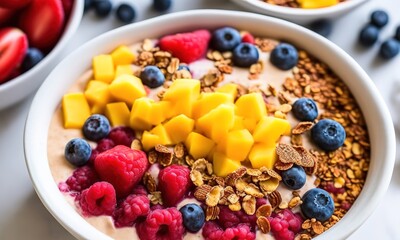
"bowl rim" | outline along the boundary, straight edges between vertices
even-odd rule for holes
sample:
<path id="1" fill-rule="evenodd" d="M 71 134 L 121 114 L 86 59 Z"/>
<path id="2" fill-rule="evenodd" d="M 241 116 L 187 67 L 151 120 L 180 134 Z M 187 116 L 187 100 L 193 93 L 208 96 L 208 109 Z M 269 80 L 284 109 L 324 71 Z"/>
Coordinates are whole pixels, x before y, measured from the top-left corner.
<path id="1" fill-rule="evenodd" d="M 83 5 L 79 0 L 75 0 L 69 18 L 65 25 L 63 32 L 60 38 L 56 44 L 50 52 L 36 65 L 31 69 L 24 73 L 4 83 L 0 84 L 0 93 L 5 92 L 10 90 L 14 87 L 33 77 L 44 68 L 46 67 L 47 63 L 53 61 L 56 56 L 62 51 L 78 27 L 83 15 Z"/>
<path id="2" fill-rule="evenodd" d="M 324 47 L 328 53 L 332 53 L 343 62 L 340 66 L 353 72 L 359 80 L 357 84 L 363 89 L 364 93 L 374 97 L 370 99 L 374 113 L 379 119 L 380 127 L 379 132 L 386 135 L 374 144 L 384 142 L 383 148 L 380 152 L 385 165 L 374 168 L 374 182 L 372 181 L 369 173 L 367 179 L 369 196 L 365 197 L 366 193 L 365 187 L 356 202 L 346 215 L 357 214 L 357 218 L 351 219 L 346 216 L 334 226 L 316 239 L 345 239 L 362 224 L 375 209 L 385 193 L 389 185 L 395 161 L 395 139 L 394 128 L 388 108 L 372 81 L 361 67 L 343 50 L 333 43 L 317 34 L 298 25 L 283 20 L 246 12 L 221 10 L 206 10 L 195 10 L 173 13 L 118 28 L 103 34 L 93 39 L 76 49 L 59 63 L 48 76 L 38 91 L 34 98 L 26 120 L 24 132 L 24 149 L 26 165 L 34 187 L 41 201 L 53 216 L 72 234 L 77 238 L 92 239 L 111 239 L 92 226 L 75 211 L 66 211 L 62 208 L 70 206 L 66 201 L 59 201 L 62 195 L 55 184 L 49 169 L 47 157 L 47 135 L 48 129 L 38 128 L 42 124 L 48 128 L 49 119 L 41 119 L 42 104 L 49 102 L 46 97 L 50 94 L 48 89 L 61 84 L 51 80 L 58 77 L 63 68 L 64 63 L 74 62 L 85 50 L 95 48 L 90 46 L 102 43 L 106 43 L 116 36 L 140 29 L 146 29 L 152 26 L 172 21 L 173 22 L 183 21 L 189 18 L 200 18 L 205 21 L 212 18 L 220 18 L 225 20 L 227 18 L 238 19 L 242 18 L 254 22 L 262 22 L 277 26 L 295 34 L 300 34 L 307 39 Z M 190 23 L 192 29 L 205 23 Z M 37 139 L 43 132 L 45 132 L 46 139 Z M 370 207 L 360 206 L 360 201 Z M 168 30 L 156 30 L 161 34 Z M 332 231 L 340 226 L 339 231 Z M 350 87 L 351 81 L 345 83 Z M 374 161 L 375 166 L 381 162 Z M 44 165 L 39 162 L 46 160 Z M 371 135 L 370 123 L 368 129 Z M 46 170 L 46 175 L 40 172 Z M 61 83 L 63 85 L 69 86 L 69 84 Z M 378 176 L 375 175 L 380 173 L 385 173 Z M 54 110 L 58 104 L 54 104 Z M 70 80 L 71 84 L 75 80 Z"/>

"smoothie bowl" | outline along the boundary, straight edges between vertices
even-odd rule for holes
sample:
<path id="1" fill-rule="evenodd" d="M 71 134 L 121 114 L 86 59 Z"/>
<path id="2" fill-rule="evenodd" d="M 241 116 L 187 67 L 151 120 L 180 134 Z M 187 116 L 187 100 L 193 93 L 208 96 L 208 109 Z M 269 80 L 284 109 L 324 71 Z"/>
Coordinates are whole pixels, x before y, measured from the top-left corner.
<path id="1" fill-rule="evenodd" d="M 359 227 L 372 212 L 385 193 L 391 177 L 395 151 L 394 130 L 388 110 L 372 82 L 356 62 L 336 46 L 311 32 L 288 22 L 247 13 L 207 10 L 172 14 L 117 29 L 95 39 L 78 49 L 57 66 L 39 90 L 32 104 L 25 128 L 25 152 L 27 165 L 35 188 L 43 203 L 58 221 L 77 238 L 87 239 L 344 239 Z"/>

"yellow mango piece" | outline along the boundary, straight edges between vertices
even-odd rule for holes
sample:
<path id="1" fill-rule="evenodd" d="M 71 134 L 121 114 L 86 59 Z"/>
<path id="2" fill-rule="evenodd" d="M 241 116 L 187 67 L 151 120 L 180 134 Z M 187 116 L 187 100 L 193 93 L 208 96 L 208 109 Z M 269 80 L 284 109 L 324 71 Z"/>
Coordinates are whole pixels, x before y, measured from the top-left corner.
<path id="1" fill-rule="evenodd" d="M 170 102 L 166 101 L 160 101 L 152 103 L 152 105 L 149 122 L 154 125 L 157 125 L 163 122 L 167 119 L 171 118 L 173 116 L 173 112 L 171 111 L 172 105 Z"/>
<path id="2" fill-rule="evenodd" d="M 89 105 L 83 93 L 70 93 L 64 95 L 62 101 L 62 105 L 64 124 L 64 128 L 77 128 L 77 129 L 81 128 L 86 120 L 91 114 L 90 110 Z"/>
<path id="3" fill-rule="evenodd" d="M 110 102 L 112 98 L 108 88 L 109 86 L 110 85 L 104 82 L 95 80 L 92 80 L 88 82 L 84 95 L 91 105 L 98 105 L 103 106 Z"/>
<path id="4" fill-rule="evenodd" d="M 115 75 L 114 68 L 114 64 L 111 55 L 107 55 L 103 54 L 104 55 L 99 55 L 94 57 L 93 60 L 93 71 L 95 80 L 104 81 L 102 82 L 110 83 L 114 78 L 114 73 Z"/>
<path id="5" fill-rule="evenodd" d="M 256 119 L 250 118 L 244 118 L 243 121 L 244 128 L 248 129 L 252 134 L 254 130 L 256 128 L 257 124 L 258 121 Z"/>
<path id="6" fill-rule="evenodd" d="M 99 104 L 95 104 L 90 107 L 91 114 L 103 114 L 105 110 L 105 105 Z"/>
<path id="7" fill-rule="evenodd" d="M 224 177 L 241 167 L 241 163 L 237 161 L 233 160 L 229 158 L 223 154 L 218 152 L 215 152 L 213 158 L 213 168 L 214 172 L 217 176 Z"/>
<path id="8" fill-rule="evenodd" d="M 226 143 L 226 148 L 225 152 L 227 157 L 234 160 L 238 161 L 242 161 L 246 159 L 252 147 L 254 142 L 253 138 L 251 134 L 247 129 L 242 129 L 244 130 L 238 130 L 229 132 L 227 136 Z"/>
<path id="9" fill-rule="evenodd" d="M 165 127 L 161 124 L 159 124 L 151 130 L 150 129 L 150 133 L 151 133 L 160 137 L 161 143 L 161 144 L 166 145 L 171 145 L 172 143 L 167 131 L 166 131 Z"/>
<path id="10" fill-rule="evenodd" d="M 110 120 L 110 122 L 113 127 L 118 126 L 129 126 L 129 122 L 130 112 L 128 107 L 125 102 L 117 102 L 115 103 L 110 103 L 106 105 L 105 109 L 105 113 L 106 117 Z"/>
<path id="11" fill-rule="evenodd" d="M 235 116 L 234 119 L 234 127 L 233 125 L 232 130 L 241 130 L 245 128 L 244 122 L 244 118 L 239 116 Z"/>
<path id="12" fill-rule="evenodd" d="M 133 75 L 133 70 L 131 66 L 132 65 L 118 65 L 116 68 L 115 76 L 116 78 L 124 74 Z"/>
<path id="13" fill-rule="evenodd" d="M 130 117 L 130 126 L 135 129 L 142 130 L 149 130 L 152 125 L 157 125 L 161 123 L 171 116 L 169 116 L 171 107 L 171 103 L 164 101 L 155 102 L 151 98 L 143 97 L 136 100 L 135 101 L 132 107 Z"/>
<path id="14" fill-rule="evenodd" d="M 131 75 L 124 74 L 116 78 L 109 86 L 109 90 L 112 96 L 119 101 L 123 101 L 126 102 L 130 107 L 136 99 L 146 96 L 146 92 L 143 85 L 141 80 L 135 76 Z"/>
<path id="15" fill-rule="evenodd" d="M 240 116 L 242 116 L 246 118 L 250 118 L 254 119 L 258 121 L 264 116 L 267 114 L 266 106 L 262 97 L 261 93 L 251 93 L 243 95 L 235 102 L 236 107 L 236 114 Z"/>
<path id="16" fill-rule="evenodd" d="M 142 135 L 141 141 L 142 143 L 143 149 L 146 151 L 148 151 L 156 146 L 156 145 L 161 144 L 162 144 L 162 140 L 161 137 L 155 134 L 153 134 L 147 131 L 144 131 Z"/>
<path id="17" fill-rule="evenodd" d="M 224 85 L 220 87 L 218 87 L 215 91 L 217 92 L 226 93 L 232 96 L 232 99 L 236 99 L 238 90 L 237 89 L 237 84 L 231 83 L 229 83 Z"/>
<path id="18" fill-rule="evenodd" d="M 301 0 L 299 1 L 301 9 L 302 8 L 309 9 L 322 8 L 331 6 L 335 5 L 339 3 L 339 0 Z"/>
<path id="19" fill-rule="evenodd" d="M 290 135 L 291 129 L 291 127 L 290 122 L 284 119 L 266 116 L 259 121 L 259 122 L 254 130 L 253 135 L 254 141 L 257 142 L 261 142 L 271 146 L 274 146 L 276 142 L 280 139 L 281 135 Z"/>
<path id="20" fill-rule="evenodd" d="M 165 128 L 167 132 L 170 137 L 172 144 L 176 144 L 185 141 L 189 134 L 193 131 L 194 125 L 194 120 L 182 114 L 171 119 L 167 122 L 164 125 Z"/>
<path id="21" fill-rule="evenodd" d="M 226 104 L 233 103 L 233 98 L 231 95 L 224 93 L 215 92 L 211 93 L 202 93 L 200 97 L 193 105 L 193 114 L 192 112 L 193 119 L 198 119 L 198 118 L 203 116 L 210 111 L 218 106 L 222 104 Z"/>
<path id="22" fill-rule="evenodd" d="M 192 117 L 192 108 L 193 104 L 198 98 L 200 94 L 200 81 L 192 79 L 176 79 L 172 84 L 166 91 L 163 96 L 163 101 L 168 101 L 172 103 L 172 107 L 173 115 L 175 116 L 180 114 L 184 114 L 188 117 Z"/>
<path id="23" fill-rule="evenodd" d="M 251 163 L 253 168 L 257 168 L 266 167 L 269 169 L 273 169 L 273 167 L 277 158 L 275 146 L 270 147 L 272 146 L 262 143 L 255 143 L 252 148 L 250 152 L 248 157 Z"/>
<path id="24" fill-rule="evenodd" d="M 215 144 L 212 140 L 200 134 L 195 132 L 191 132 L 188 136 L 185 142 L 185 145 L 190 155 L 195 159 L 203 158 L 206 157 L 213 148 Z"/>
<path id="25" fill-rule="evenodd" d="M 135 59 L 135 55 L 127 46 L 123 45 L 121 45 L 111 53 L 111 56 L 114 63 L 114 65 L 122 65 L 131 64 Z"/>

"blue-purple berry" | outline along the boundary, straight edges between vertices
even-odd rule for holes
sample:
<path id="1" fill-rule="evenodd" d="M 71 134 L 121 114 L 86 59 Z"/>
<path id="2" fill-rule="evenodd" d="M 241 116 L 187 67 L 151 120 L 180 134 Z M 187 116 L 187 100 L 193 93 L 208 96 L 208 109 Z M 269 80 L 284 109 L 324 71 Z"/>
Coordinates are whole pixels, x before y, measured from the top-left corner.
<path id="1" fill-rule="evenodd" d="M 272 51 L 270 56 L 270 60 L 273 65 L 278 68 L 282 70 L 288 70 L 292 68 L 297 65 L 298 59 L 298 52 L 296 48 L 292 45 L 287 43 L 281 43 L 275 47 Z"/>
<path id="2" fill-rule="evenodd" d="M 222 52 L 226 51 L 230 51 L 236 48 L 241 42 L 241 37 L 239 32 L 235 29 L 231 27 L 225 27 L 217 29 L 213 32 L 211 41 L 211 45 L 214 49 Z"/>
<path id="3" fill-rule="evenodd" d="M 333 214 L 334 210 L 334 202 L 332 198 L 328 192 L 322 189 L 318 188 L 314 188 L 307 191 L 302 197 L 301 211 L 306 217 L 310 219 L 314 218 L 320 222 L 324 222 L 328 220 Z"/>
<path id="4" fill-rule="evenodd" d="M 233 63 L 235 66 L 242 67 L 249 67 L 253 64 L 258 62 L 259 58 L 259 54 L 258 50 L 253 44 L 247 43 L 241 43 L 233 50 L 232 57 Z"/>
<path id="5" fill-rule="evenodd" d="M 86 140 L 79 138 L 74 138 L 67 143 L 65 147 L 64 154 L 68 162 L 77 167 L 85 165 L 89 160 L 91 155 L 92 150 L 89 144 Z"/>
<path id="6" fill-rule="evenodd" d="M 93 114 L 86 120 L 82 128 L 83 134 L 88 140 L 97 141 L 98 141 L 106 137 L 109 133 L 111 128 L 110 124 L 108 120 L 104 115 L 98 114 Z"/>
<path id="7" fill-rule="evenodd" d="M 326 151 L 333 151 L 337 149 L 342 146 L 345 140 L 346 134 L 345 130 L 341 124 L 333 120 L 329 119 L 322 119 L 316 124 L 312 127 L 311 132 L 311 136 L 313 141 L 317 146 Z"/>
<path id="8" fill-rule="evenodd" d="M 150 66 L 146 66 L 142 71 L 140 75 L 140 79 L 142 80 L 143 84 L 149 87 L 150 88 L 156 88 L 162 86 L 165 81 L 165 77 L 164 75 L 158 67 L 156 66 L 148 65 Z"/>
<path id="9" fill-rule="evenodd" d="M 308 98 L 302 97 L 304 98 L 300 98 L 295 101 L 292 107 L 292 112 L 297 119 L 301 121 L 314 121 L 318 116 L 318 109 L 316 104 L 314 100 L 310 98 Z"/>
<path id="10" fill-rule="evenodd" d="M 305 185 L 306 181 L 306 175 L 305 171 L 302 166 L 294 165 L 289 169 L 281 172 L 283 173 L 281 174 L 283 183 L 290 189 L 295 190 L 297 190 L 301 188 Z"/>

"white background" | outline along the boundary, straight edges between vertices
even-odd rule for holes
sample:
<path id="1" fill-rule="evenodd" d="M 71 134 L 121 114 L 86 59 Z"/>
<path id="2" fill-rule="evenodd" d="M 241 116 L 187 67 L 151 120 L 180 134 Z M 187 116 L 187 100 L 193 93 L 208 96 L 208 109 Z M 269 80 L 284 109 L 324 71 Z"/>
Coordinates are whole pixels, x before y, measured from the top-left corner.
<path id="1" fill-rule="evenodd" d="M 41 240 L 48 239 L 74 239 L 71 235 L 59 225 L 56 221 L 47 211 L 41 203 L 33 189 L 25 165 L 23 151 L 23 129 L 26 116 L 32 97 L 6 110 L 0 111 L 0 240 L 19 239 Z M 369 19 L 370 12 L 378 8 L 387 10 L 391 17 L 389 25 L 382 30 L 380 37 L 381 41 L 393 35 L 395 27 L 400 26 L 400 0 L 372 0 L 358 9 L 334 22 L 334 30 L 330 39 L 350 54 L 363 67 L 373 80 L 383 96 L 391 111 L 394 121 L 397 119 L 397 113 L 400 108 L 400 56 L 390 61 L 382 61 L 377 56 L 379 43 L 370 49 L 361 48 L 357 43 L 358 32 Z M 400 239 L 400 167 L 398 159 L 395 166 L 391 183 L 385 198 L 371 217 L 349 239 L 353 240 L 366 239 Z M 120 26 L 113 14 L 105 19 L 97 19 L 92 11 L 84 16 L 79 28 L 67 47 L 66 54 L 72 51 L 83 43 L 110 29 Z M 171 12 L 190 9 L 211 8 L 238 10 L 245 10 L 226 0 L 174 0 Z M 160 14 L 151 9 L 151 0 L 131 0 L 137 11 L 137 21 L 156 16 Z"/>

